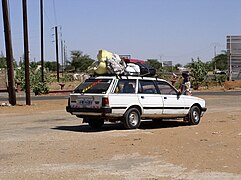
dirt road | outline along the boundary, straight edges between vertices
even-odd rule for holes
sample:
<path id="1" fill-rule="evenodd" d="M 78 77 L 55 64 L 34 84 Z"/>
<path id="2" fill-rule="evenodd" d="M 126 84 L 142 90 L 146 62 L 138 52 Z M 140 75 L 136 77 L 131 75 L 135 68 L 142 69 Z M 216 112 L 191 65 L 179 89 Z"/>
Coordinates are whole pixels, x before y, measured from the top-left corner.
<path id="1" fill-rule="evenodd" d="M 46 101 L 35 101 L 32 106 L 0 107 L 0 179 L 119 179 L 241 179 L 241 113 L 240 109 L 241 105 L 241 96 L 202 96 L 207 102 L 208 110 L 199 125 L 195 126 L 188 126 L 180 121 L 175 121 L 163 122 L 159 124 L 153 124 L 151 121 L 142 123 L 140 129 L 134 130 L 125 130 L 121 124 L 105 124 L 103 128 L 99 131 L 94 131 L 85 124 L 81 124 L 81 119 L 76 118 L 65 112 L 66 100 Z"/>

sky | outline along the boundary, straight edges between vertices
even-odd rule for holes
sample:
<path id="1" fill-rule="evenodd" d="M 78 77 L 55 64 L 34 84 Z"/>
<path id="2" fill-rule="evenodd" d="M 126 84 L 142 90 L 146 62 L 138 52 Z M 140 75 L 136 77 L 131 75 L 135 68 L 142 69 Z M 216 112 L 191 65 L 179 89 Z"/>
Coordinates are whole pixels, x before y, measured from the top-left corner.
<path id="1" fill-rule="evenodd" d="M 59 31 L 59 41 L 62 39 L 66 46 L 67 53 L 69 59 L 71 50 L 79 50 L 96 60 L 97 53 L 101 48 L 120 55 L 131 55 L 132 58 L 139 59 L 157 59 L 161 61 L 173 61 L 173 64 L 180 64 L 185 65 L 198 57 L 204 62 L 211 61 L 215 53 L 218 54 L 226 49 L 226 35 L 241 35 L 241 0 L 67 0 L 43 0 L 44 6 L 44 58 L 47 62 L 56 60 L 55 53 L 55 39 L 53 27 L 57 26 Z M 40 61 L 40 0 L 27 0 L 28 16 L 28 29 L 30 57 L 30 61 Z M 13 50 L 13 56 L 18 62 L 24 51 L 23 44 L 23 33 L 22 0 L 8 0 L 9 4 L 11 27 Z M 5 48 L 4 31 L 2 13 L 2 7 L 0 7 L 0 50 L 5 56 Z"/>

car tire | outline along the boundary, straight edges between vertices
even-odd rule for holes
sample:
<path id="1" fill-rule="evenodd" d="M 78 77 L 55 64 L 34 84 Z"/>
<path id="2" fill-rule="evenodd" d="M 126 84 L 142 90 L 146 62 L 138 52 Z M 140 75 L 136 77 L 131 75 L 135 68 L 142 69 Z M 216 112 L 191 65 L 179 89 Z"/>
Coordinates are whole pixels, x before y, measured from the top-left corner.
<path id="1" fill-rule="evenodd" d="M 91 128 L 101 128 L 102 127 L 104 123 L 104 119 L 100 119 L 96 118 L 98 119 L 88 119 L 88 123 Z"/>
<path id="2" fill-rule="evenodd" d="M 201 113 L 200 108 L 196 106 L 192 106 L 187 117 L 183 119 L 185 120 L 183 121 L 187 120 L 190 125 L 195 125 L 199 124 L 199 123 L 201 119 Z"/>
<path id="3" fill-rule="evenodd" d="M 130 129 L 135 129 L 139 127 L 141 122 L 141 120 L 140 111 L 136 108 L 132 108 L 128 109 L 124 115 L 123 122 L 125 128 Z"/>

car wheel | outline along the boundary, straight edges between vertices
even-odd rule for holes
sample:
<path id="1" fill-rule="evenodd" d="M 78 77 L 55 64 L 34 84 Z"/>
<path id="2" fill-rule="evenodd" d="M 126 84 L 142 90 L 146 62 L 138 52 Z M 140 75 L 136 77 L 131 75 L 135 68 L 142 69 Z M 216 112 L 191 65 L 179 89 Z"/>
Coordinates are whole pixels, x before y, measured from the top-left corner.
<path id="1" fill-rule="evenodd" d="M 130 129 L 135 129 L 139 127 L 141 122 L 140 113 L 138 109 L 134 108 L 130 108 L 129 111 L 128 109 L 124 115 L 123 123 L 125 127 L 125 128 Z"/>
<path id="2" fill-rule="evenodd" d="M 88 119 L 88 123 L 90 127 L 94 128 L 98 128 L 102 127 L 104 123 L 104 119 Z"/>
<path id="3" fill-rule="evenodd" d="M 201 117 L 201 113 L 200 109 L 196 106 L 195 106 L 191 107 L 191 108 L 189 112 L 188 117 L 187 119 L 189 124 L 194 125 L 195 125 L 199 124 Z"/>

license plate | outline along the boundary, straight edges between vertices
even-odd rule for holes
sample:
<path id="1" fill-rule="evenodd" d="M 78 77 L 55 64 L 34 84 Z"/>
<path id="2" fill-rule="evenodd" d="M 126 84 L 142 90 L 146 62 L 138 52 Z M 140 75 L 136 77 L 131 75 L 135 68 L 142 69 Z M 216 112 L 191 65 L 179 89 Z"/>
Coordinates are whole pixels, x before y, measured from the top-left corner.
<path id="1" fill-rule="evenodd" d="M 77 103 L 81 105 L 91 105 L 92 104 L 92 100 L 77 100 Z"/>
<path id="2" fill-rule="evenodd" d="M 87 107 L 91 107 L 91 106 L 93 102 L 93 98 L 83 98 L 81 99 L 77 99 L 77 104 L 81 106 Z"/>

